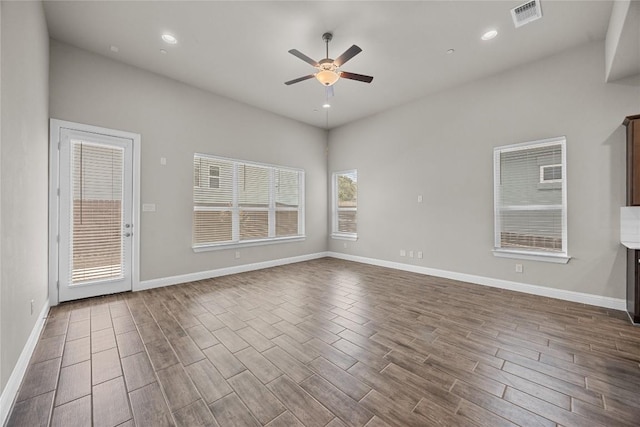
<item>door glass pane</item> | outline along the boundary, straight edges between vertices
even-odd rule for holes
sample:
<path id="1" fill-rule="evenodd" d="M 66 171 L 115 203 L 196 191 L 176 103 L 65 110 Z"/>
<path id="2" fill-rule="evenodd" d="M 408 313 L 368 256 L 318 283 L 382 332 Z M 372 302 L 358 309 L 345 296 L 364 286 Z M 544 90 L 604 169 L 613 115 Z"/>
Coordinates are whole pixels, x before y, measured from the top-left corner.
<path id="1" fill-rule="evenodd" d="M 71 214 L 72 218 L 70 284 L 74 285 L 96 281 L 123 278 L 123 185 L 124 175 L 123 160 L 124 150 L 121 148 L 76 140 L 72 140 L 72 165 L 71 169 L 72 195 Z"/>

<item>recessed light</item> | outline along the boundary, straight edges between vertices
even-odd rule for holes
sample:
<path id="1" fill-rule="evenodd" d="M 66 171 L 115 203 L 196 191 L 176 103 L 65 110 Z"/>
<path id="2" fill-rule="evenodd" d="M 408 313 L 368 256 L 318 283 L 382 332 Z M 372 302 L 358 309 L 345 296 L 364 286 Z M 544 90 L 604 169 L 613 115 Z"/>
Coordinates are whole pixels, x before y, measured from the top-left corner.
<path id="1" fill-rule="evenodd" d="M 117 46 L 111 45 L 110 47 L 110 51 L 114 52 L 115 53 L 119 52 L 119 48 Z"/>
<path id="2" fill-rule="evenodd" d="M 456 51 L 455 50 L 451 48 L 452 49 L 449 49 L 445 52 L 448 54 L 452 54 Z"/>
<path id="3" fill-rule="evenodd" d="M 328 103 L 325 103 L 321 106 L 326 109 L 327 109 L 331 107 L 331 105 L 327 102 Z"/>
<path id="4" fill-rule="evenodd" d="M 493 29 L 486 32 L 482 35 L 481 39 L 485 41 L 490 40 L 496 37 L 498 33 L 497 30 Z"/>
<path id="5" fill-rule="evenodd" d="M 162 40 L 169 44 L 175 44 L 177 43 L 177 39 L 173 35 L 166 33 L 162 35 Z"/>

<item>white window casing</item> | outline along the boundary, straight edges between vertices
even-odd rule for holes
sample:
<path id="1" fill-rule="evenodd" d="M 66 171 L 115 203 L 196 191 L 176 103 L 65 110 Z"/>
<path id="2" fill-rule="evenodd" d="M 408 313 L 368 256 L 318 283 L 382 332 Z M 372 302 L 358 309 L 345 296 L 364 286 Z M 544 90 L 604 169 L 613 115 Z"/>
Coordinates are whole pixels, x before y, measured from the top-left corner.
<path id="1" fill-rule="evenodd" d="M 504 146 L 494 148 L 494 211 L 495 229 L 493 254 L 499 257 L 517 258 L 562 263 L 568 262 L 567 221 L 566 137 L 548 139 Z"/>

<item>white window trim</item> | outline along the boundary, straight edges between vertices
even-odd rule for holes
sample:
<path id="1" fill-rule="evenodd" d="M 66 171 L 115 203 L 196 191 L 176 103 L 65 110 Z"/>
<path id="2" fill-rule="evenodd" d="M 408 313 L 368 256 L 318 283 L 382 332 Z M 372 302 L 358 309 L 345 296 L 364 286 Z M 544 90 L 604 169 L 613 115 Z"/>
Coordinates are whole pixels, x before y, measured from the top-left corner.
<path id="1" fill-rule="evenodd" d="M 493 159 L 494 163 L 494 242 L 493 255 L 497 257 L 521 259 L 557 263 L 567 263 L 571 258 L 568 254 L 567 200 L 566 159 L 566 136 L 559 137 L 495 147 Z M 499 211 L 500 205 L 500 194 L 496 183 L 501 179 L 499 157 L 501 153 L 521 150 L 527 148 L 537 148 L 551 146 L 554 145 L 562 145 L 561 156 L 562 175 L 561 180 L 556 180 L 556 182 L 562 182 L 562 243 L 563 247 L 561 252 L 555 252 L 551 253 L 535 250 L 528 250 L 508 249 L 500 247 L 500 236 L 499 231 L 501 228 Z M 548 208 L 557 208 L 557 204 Z M 545 181 L 546 184 L 551 181 Z"/>
<path id="2" fill-rule="evenodd" d="M 343 175 L 357 173 L 357 169 L 350 169 L 352 170 L 337 171 L 332 174 L 332 231 L 330 236 L 332 239 L 352 241 L 358 241 L 358 233 L 347 233 L 338 231 L 338 210 L 347 211 L 355 211 L 357 216 L 357 206 L 354 208 L 338 208 L 337 203 L 338 186 L 338 181 L 337 179 L 338 175 Z"/>
<path id="3" fill-rule="evenodd" d="M 546 168 L 557 167 L 561 167 L 562 170 L 562 164 L 552 164 L 550 165 L 541 165 L 540 168 L 540 179 L 539 183 L 544 183 L 542 184 L 551 183 L 556 183 L 563 182 L 562 178 L 558 179 L 545 180 L 544 177 L 544 172 Z"/>
<path id="4" fill-rule="evenodd" d="M 211 207 L 195 206 L 192 197 L 192 211 L 231 211 L 233 216 L 232 227 L 232 241 L 201 244 L 192 244 L 192 250 L 197 253 L 202 252 L 282 243 L 303 241 L 306 239 L 305 218 L 305 173 L 304 169 L 280 165 L 255 162 L 218 156 L 196 152 L 194 155 L 233 163 L 233 192 L 232 207 Z M 270 171 L 269 204 L 268 208 L 241 208 L 238 203 L 238 164 L 272 168 Z M 274 168 L 299 172 L 299 208 L 276 208 L 275 203 L 274 185 L 275 181 Z M 252 240 L 239 240 L 240 233 L 238 215 L 241 210 L 269 211 L 269 237 Z M 300 234 L 292 236 L 275 237 L 275 212 L 285 210 L 298 211 L 298 229 Z"/>

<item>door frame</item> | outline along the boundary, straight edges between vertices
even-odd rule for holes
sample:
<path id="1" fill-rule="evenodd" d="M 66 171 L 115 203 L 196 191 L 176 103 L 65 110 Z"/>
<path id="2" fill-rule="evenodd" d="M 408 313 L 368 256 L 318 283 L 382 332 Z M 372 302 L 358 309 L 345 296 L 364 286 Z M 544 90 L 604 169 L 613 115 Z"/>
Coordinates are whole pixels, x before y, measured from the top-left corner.
<path id="1" fill-rule="evenodd" d="M 140 134 L 67 121 L 50 118 L 49 164 L 49 254 L 48 279 L 49 303 L 51 307 L 59 304 L 59 273 L 58 269 L 59 251 L 59 214 L 60 210 L 59 197 L 60 157 L 59 159 L 60 136 L 62 129 L 80 131 L 132 140 L 133 145 L 132 149 L 133 163 L 132 221 L 134 228 L 132 239 L 132 264 L 131 268 L 132 290 L 137 289 L 139 284 L 140 212 L 140 152 L 141 138 Z"/>

